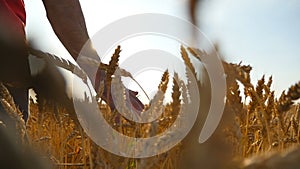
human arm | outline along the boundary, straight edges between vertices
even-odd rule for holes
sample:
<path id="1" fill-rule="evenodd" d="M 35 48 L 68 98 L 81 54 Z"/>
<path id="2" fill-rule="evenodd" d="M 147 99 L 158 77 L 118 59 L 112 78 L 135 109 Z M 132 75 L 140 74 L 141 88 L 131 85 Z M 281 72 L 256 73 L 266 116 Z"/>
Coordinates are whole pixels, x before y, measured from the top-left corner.
<path id="1" fill-rule="evenodd" d="M 47 13 L 47 17 L 55 33 L 65 47 L 85 72 L 86 72 L 95 88 L 97 92 L 99 88 L 100 81 L 105 79 L 106 73 L 105 71 L 98 69 L 100 67 L 92 65 L 88 65 L 85 61 L 82 61 L 83 55 L 100 63 L 100 59 L 97 54 L 95 50 L 93 50 L 89 36 L 87 30 L 84 17 L 80 5 L 79 0 L 43 0 L 44 5 Z M 128 89 L 126 89 L 129 93 L 129 99 L 135 107 L 137 107 L 140 112 L 144 107 L 140 100 L 136 97 L 136 93 Z M 100 97 L 109 103 L 111 108 L 115 110 L 115 107 L 112 98 L 108 95 L 104 94 Z M 82 52 L 83 45 L 85 50 Z M 79 59 L 78 57 L 80 53 L 81 57 Z M 108 92 L 107 90 L 103 93 Z"/>
<path id="2" fill-rule="evenodd" d="M 100 59 L 96 52 L 92 47 L 89 35 L 88 34 L 84 17 L 80 4 L 79 0 L 43 0 L 47 15 L 47 17 L 55 33 L 61 42 L 70 54 L 87 74 L 91 80 L 94 86 L 96 79 L 96 74 L 98 67 L 94 65 L 89 65 L 85 62 L 81 61 L 82 57 L 78 58 L 80 53 L 81 57 L 83 55 L 100 63 Z M 84 46 L 84 52 L 82 50 Z"/>
<path id="3" fill-rule="evenodd" d="M 59 39 L 74 59 L 77 60 L 79 54 L 83 46 L 87 43 L 88 51 L 86 51 L 90 57 L 94 59 L 98 59 L 100 60 L 95 50 L 93 50 L 91 45 L 89 36 L 88 34 L 84 17 L 80 4 L 79 0 L 43 0 L 44 5 L 47 13 L 47 17 L 55 33 Z"/>

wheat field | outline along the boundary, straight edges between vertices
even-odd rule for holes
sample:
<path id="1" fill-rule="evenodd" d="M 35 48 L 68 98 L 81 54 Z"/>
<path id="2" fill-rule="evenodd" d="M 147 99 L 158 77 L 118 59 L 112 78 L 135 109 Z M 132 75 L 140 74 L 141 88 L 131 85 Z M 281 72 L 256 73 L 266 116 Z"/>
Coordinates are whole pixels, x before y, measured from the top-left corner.
<path id="1" fill-rule="evenodd" d="M 66 107 L 45 101 L 36 103 L 31 99 L 30 106 L 31 115 L 25 129 L 25 124 L 20 117 L 20 112 L 8 115 L 14 119 L 21 144 L 29 145 L 30 149 L 46 162 L 50 168 L 67 169 L 137 169 L 181 169 L 204 168 L 258 168 L 297 168 L 300 164 L 296 159 L 300 156 L 299 148 L 300 120 L 299 116 L 300 110 L 299 105 L 296 101 L 300 98 L 300 82 L 291 86 L 277 99 L 272 88 L 272 77 L 262 77 L 256 84 L 252 83 L 250 75 L 252 67 L 248 65 L 222 62 L 226 75 L 227 91 L 223 118 L 214 136 L 204 144 L 191 143 L 197 141 L 198 131 L 193 129 L 189 135 L 180 143 L 167 152 L 150 158 L 136 159 L 121 157 L 106 151 L 93 142 L 85 133 L 77 121 L 76 114 Z M 163 75 L 157 88 L 166 93 L 168 83 L 172 83 L 172 101 L 164 105 L 159 104 L 160 100 L 151 103 L 157 106 L 164 106 L 165 110 L 159 120 L 144 124 L 135 123 L 123 117 L 117 112 L 113 111 L 103 102 L 99 102 L 99 106 L 107 122 L 117 131 L 130 137 L 149 137 L 161 133 L 171 126 L 177 117 L 181 106 L 187 102 L 187 92 L 185 86 L 181 84 L 176 74 L 172 76 L 167 70 Z M 206 55 L 206 53 L 196 49 L 182 47 L 181 52 L 185 65 L 193 72 L 193 76 L 197 77 L 197 72 L 192 63 L 191 58 L 200 59 L 199 55 Z M 11 96 L 3 90 L 1 101 L 3 106 L 5 102 L 7 112 L 19 112 L 13 105 Z M 118 66 L 120 48 L 117 48 L 111 62 L 107 67 L 110 78 Z M 209 98 L 202 81 L 198 80 L 198 86 L 203 98 Z M 203 117 L 199 116 L 196 121 L 196 127 L 203 125 Z M 199 113 L 205 114 L 206 107 L 201 107 Z M 27 141 L 23 141 L 25 130 Z M 110 85 L 110 80 L 104 85 Z M 188 161 L 194 159 L 195 163 Z"/>

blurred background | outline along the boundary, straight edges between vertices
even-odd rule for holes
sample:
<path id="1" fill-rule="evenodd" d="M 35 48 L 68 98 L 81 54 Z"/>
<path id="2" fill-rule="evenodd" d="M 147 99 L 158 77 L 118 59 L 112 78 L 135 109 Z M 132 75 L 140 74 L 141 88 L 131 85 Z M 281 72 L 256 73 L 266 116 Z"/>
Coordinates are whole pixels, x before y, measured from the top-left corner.
<path id="1" fill-rule="evenodd" d="M 199 27 L 203 32 L 213 43 L 218 45 L 221 55 L 228 61 L 237 63 L 241 61 L 245 64 L 249 64 L 253 67 L 252 76 L 252 81 L 255 82 L 264 74 L 268 76 L 272 75 L 274 80 L 274 87 L 277 96 L 291 85 L 299 81 L 300 64 L 300 1 L 295 0 L 203 0 L 197 4 L 196 19 Z M 91 0 L 85 1 L 81 0 L 81 3 L 85 17 L 89 34 L 92 36 L 99 30 L 105 26 L 121 18 L 135 14 L 146 13 L 158 13 L 167 14 L 188 20 L 190 20 L 188 0 L 104 0 Z M 26 31 L 29 39 L 34 39 L 35 43 L 39 49 L 72 60 L 70 56 L 60 43 L 54 34 L 46 16 L 42 1 L 38 0 L 25 0 L 27 15 L 27 24 Z"/>

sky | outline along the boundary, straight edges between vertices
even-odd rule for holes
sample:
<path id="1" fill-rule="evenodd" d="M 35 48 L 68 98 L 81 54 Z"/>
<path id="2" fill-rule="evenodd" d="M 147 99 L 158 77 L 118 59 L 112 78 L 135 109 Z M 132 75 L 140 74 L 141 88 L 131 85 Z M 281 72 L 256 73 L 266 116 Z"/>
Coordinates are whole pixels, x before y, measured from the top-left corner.
<path id="1" fill-rule="evenodd" d="M 219 43 L 222 53 L 228 60 L 237 62 L 242 61 L 246 64 L 253 66 L 253 80 L 255 81 L 260 78 L 264 73 L 268 76 L 273 75 L 274 82 L 273 84 L 277 95 L 290 86 L 300 80 L 299 72 L 300 72 L 300 49 L 300 1 L 294 0 L 253 0 L 249 1 L 243 0 L 213 0 L 203 5 L 201 17 L 202 21 L 202 28 L 212 40 Z"/>
<path id="2" fill-rule="evenodd" d="M 296 0 L 206 0 L 199 6 L 197 14 L 201 31 L 214 43 L 218 44 L 222 56 L 228 61 L 238 63 L 241 61 L 245 64 L 249 64 L 253 67 L 252 78 L 254 83 L 265 73 L 267 77 L 272 75 L 274 81 L 273 85 L 277 95 L 290 86 L 300 80 L 299 72 L 300 72 L 300 15 L 300 1 Z M 188 0 L 87 0 L 80 0 L 85 18 L 89 34 L 91 37 L 99 30 L 105 26 L 123 17 L 143 13 L 159 13 L 166 14 L 189 20 L 187 8 Z M 29 38 L 34 40 L 41 50 L 72 60 L 70 56 L 60 43 L 54 34 L 46 18 L 46 13 L 41 0 L 25 0 L 25 4 L 27 13 L 27 22 L 26 31 Z"/>

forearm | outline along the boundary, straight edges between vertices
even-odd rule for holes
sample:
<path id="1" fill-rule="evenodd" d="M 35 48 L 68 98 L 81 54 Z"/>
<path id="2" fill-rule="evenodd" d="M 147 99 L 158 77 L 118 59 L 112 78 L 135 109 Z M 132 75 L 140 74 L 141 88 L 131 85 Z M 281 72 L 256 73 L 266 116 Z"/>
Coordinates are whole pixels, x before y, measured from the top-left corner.
<path id="1" fill-rule="evenodd" d="M 89 38 L 84 18 L 79 1 L 77 0 L 43 0 L 44 5 L 46 9 L 48 19 L 55 33 L 65 47 L 74 59 L 77 60 L 79 54 L 82 48 L 87 41 L 89 41 Z M 92 55 L 96 54 L 95 51 L 91 52 Z"/>

